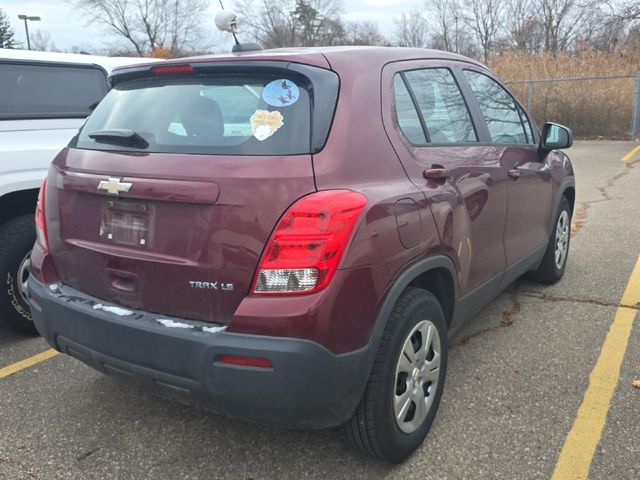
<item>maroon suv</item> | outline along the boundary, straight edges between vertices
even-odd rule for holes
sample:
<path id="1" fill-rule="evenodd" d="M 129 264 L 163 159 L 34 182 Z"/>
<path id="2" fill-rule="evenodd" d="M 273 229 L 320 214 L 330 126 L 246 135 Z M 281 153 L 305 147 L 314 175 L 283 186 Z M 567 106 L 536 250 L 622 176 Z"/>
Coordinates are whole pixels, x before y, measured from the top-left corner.
<path id="1" fill-rule="evenodd" d="M 420 445 L 431 425 L 443 391 L 447 361 L 447 339 L 453 331 L 523 273 L 546 283 L 558 280 L 565 270 L 575 192 L 573 171 L 568 157 L 557 150 L 572 145 L 571 131 L 556 124 L 545 124 L 541 134 L 520 104 L 487 68 L 465 57 L 431 50 L 367 47 L 281 50 L 193 58 L 114 71 L 110 78 L 112 88 L 71 143 L 54 161 L 41 191 L 36 218 L 38 239 L 33 254 L 29 288 L 35 325 L 52 346 L 109 375 L 143 384 L 153 391 L 227 415 L 304 428 L 321 428 L 343 424 L 356 447 L 387 461 L 400 462 Z"/>

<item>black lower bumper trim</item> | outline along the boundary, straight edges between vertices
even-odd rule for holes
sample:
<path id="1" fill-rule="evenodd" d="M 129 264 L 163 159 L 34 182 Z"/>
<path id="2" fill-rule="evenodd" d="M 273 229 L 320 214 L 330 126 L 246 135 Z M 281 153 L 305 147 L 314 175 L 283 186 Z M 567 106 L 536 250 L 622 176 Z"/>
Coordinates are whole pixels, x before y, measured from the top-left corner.
<path id="1" fill-rule="evenodd" d="M 102 301 L 65 286 L 51 288 L 31 278 L 29 284 L 34 321 L 39 331 L 49 344 L 61 351 L 112 377 L 139 384 L 159 394 L 200 406 L 218 413 L 268 423 L 305 428 L 320 428 L 338 425 L 346 421 L 355 409 L 364 389 L 373 358 L 368 348 L 345 354 L 335 355 L 317 343 L 308 340 L 229 333 L 225 331 L 211 332 L 201 328 L 170 328 L 157 322 L 159 315 L 133 310 L 130 315 L 122 316 L 92 307 Z M 270 359 L 273 368 L 258 368 L 218 363 L 219 355 L 232 355 Z"/>

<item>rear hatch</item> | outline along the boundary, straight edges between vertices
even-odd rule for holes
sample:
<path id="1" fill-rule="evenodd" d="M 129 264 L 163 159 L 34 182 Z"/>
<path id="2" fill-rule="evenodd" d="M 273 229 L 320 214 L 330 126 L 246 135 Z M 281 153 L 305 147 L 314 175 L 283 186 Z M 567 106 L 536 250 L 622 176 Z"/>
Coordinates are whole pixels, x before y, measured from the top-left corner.
<path id="1" fill-rule="evenodd" d="M 337 77 L 327 70 L 281 62 L 253 62 L 249 65 L 214 64 L 124 70 L 113 78 L 114 87 L 96 109 L 78 135 L 56 159 L 46 188 L 57 190 L 46 214 L 53 261 L 62 282 L 105 301 L 174 317 L 228 323 L 243 297 L 247 295 L 261 254 L 278 219 L 295 200 L 315 190 L 311 155 L 324 146 L 337 96 Z M 333 105 L 314 108 L 314 96 L 321 95 Z"/>

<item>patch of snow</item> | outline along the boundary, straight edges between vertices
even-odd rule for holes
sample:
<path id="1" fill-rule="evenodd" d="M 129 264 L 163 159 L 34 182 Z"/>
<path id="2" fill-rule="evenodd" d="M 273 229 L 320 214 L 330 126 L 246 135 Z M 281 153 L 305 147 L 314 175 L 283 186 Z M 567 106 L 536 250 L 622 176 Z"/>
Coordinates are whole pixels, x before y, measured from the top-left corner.
<path id="1" fill-rule="evenodd" d="M 167 319 L 157 319 L 157 322 L 168 328 L 184 328 L 189 329 L 194 328 L 194 326 L 189 324 L 173 321 L 175 320 Z"/>
<path id="2" fill-rule="evenodd" d="M 92 306 L 93 310 L 102 310 L 120 316 L 128 316 L 133 314 L 133 312 L 129 310 L 120 307 L 114 306 L 106 306 L 98 303 Z"/>
<path id="3" fill-rule="evenodd" d="M 221 326 L 219 327 L 202 327 L 202 331 L 204 332 L 213 333 L 217 333 L 225 330 L 226 328 L 226 326 Z"/>

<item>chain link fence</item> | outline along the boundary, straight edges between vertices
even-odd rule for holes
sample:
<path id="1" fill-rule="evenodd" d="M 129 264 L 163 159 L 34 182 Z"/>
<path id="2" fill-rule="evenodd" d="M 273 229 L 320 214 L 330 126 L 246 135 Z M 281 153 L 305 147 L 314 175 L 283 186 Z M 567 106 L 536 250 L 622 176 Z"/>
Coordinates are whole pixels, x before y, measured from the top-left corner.
<path id="1" fill-rule="evenodd" d="M 505 82 L 533 116 L 539 125 L 550 120 L 570 127 L 577 138 L 638 139 L 640 132 L 640 73 L 633 75 L 625 75 L 540 79 L 509 81 Z"/>

